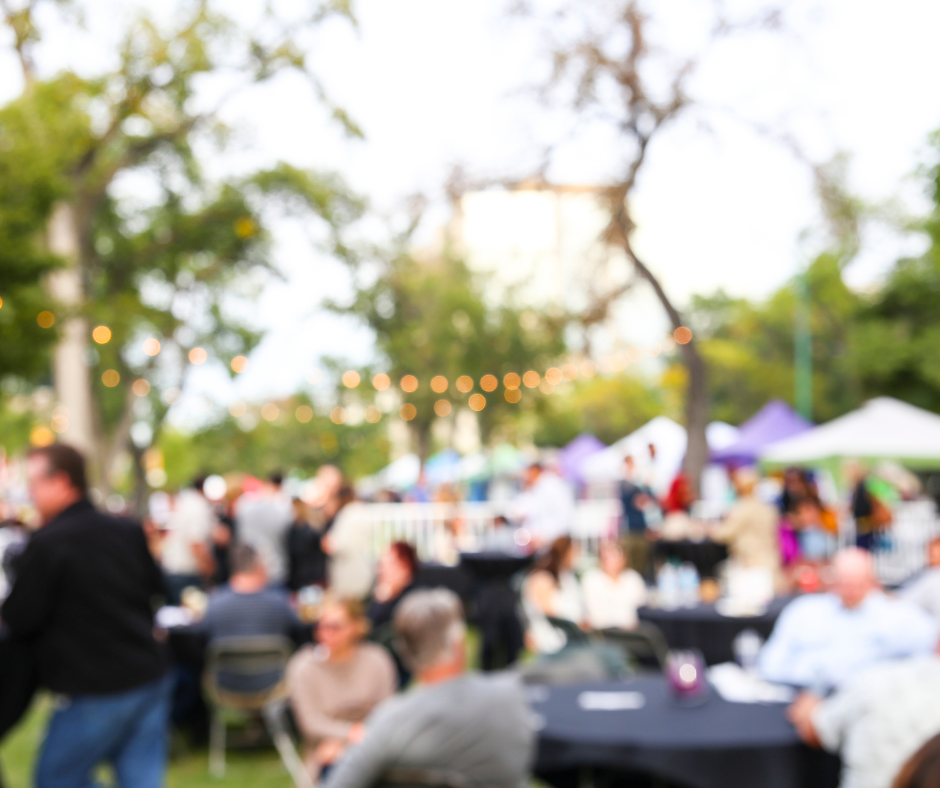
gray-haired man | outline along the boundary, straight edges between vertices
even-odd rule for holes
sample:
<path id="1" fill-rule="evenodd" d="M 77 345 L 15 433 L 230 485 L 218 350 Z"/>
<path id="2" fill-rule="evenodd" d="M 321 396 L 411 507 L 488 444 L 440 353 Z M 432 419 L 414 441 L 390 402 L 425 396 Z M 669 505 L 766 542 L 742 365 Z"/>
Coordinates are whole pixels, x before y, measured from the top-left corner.
<path id="1" fill-rule="evenodd" d="M 327 788 L 369 788 L 390 770 L 405 774 L 411 769 L 438 776 L 442 782 L 506 788 L 525 786 L 534 748 L 534 733 L 520 682 L 509 674 L 483 675 L 465 673 L 465 625 L 459 599 L 449 590 L 414 590 L 401 603 L 393 619 L 402 655 L 413 669 L 421 687 L 385 702 L 367 719 L 365 739 L 345 755 L 327 781 Z"/>

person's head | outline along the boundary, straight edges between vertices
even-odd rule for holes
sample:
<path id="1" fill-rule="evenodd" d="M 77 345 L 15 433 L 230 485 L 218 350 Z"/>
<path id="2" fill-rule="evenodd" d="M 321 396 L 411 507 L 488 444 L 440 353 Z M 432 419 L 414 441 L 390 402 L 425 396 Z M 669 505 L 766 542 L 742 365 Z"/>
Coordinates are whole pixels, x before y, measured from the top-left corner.
<path id="1" fill-rule="evenodd" d="M 935 788 L 940 785 L 940 733 L 929 740 L 907 760 L 896 776 L 891 788 Z"/>
<path id="2" fill-rule="evenodd" d="M 796 494 L 801 495 L 806 493 L 806 481 L 802 470 L 796 467 L 790 467 L 785 470 L 783 479 L 784 487 L 792 494 Z"/>
<path id="3" fill-rule="evenodd" d="M 617 577 L 627 568 L 627 562 L 622 546 L 616 542 L 610 541 L 606 541 L 601 544 L 599 550 L 599 563 L 602 570 L 608 575 L 612 577 Z"/>
<path id="4" fill-rule="evenodd" d="M 416 551 L 412 544 L 400 541 L 392 543 L 380 557 L 377 568 L 377 579 L 380 584 L 387 586 L 395 591 L 400 591 L 409 586 L 417 574 L 418 560 Z"/>
<path id="5" fill-rule="evenodd" d="M 742 498 L 753 495 L 760 481 L 760 477 L 754 469 L 750 468 L 740 468 L 735 471 L 732 478 L 737 495 Z"/>
<path id="6" fill-rule="evenodd" d="M 397 637 L 397 648 L 402 658 L 422 681 L 438 681 L 457 676 L 465 670 L 465 622 L 460 599 L 450 590 L 439 589 L 417 590 L 407 595 L 398 606 L 394 615 L 394 626 Z"/>
<path id="7" fill-rule="evenodd" d="M 308 507 L 306 503 L 301 498 L 294 497 L 291 501 L 294 518 L 294 522 L 298 524 L 303 523 L 309 523 L 310 519 Z"/>
<path id="8" fill-rule="evenodd" d="M 64 444 L 51 445 L 32 449 L 27 456 L 26 467 L 27 482 L 30 496 L 43 523 L 47 523 L 69 506 L 87 497 L 88 489 L 85 460 L 81 453 L 72 447 Z"/>
<path id="9" fill-rule="evenodd" d="M 846 608 L 853 608 L 862 603 L 869 593 L 877 587 L 872 557 L 869 552 L 855 548 L 848 548 L 837 553 L 832 562 L 833 582 L 832 591 L 839 597 Z"/>
<path id="10" fill-rule="evenodd" d="M 627 454 L 624 458 L 624 464 L 623 466 L 624 474 L 627 479 L 631 479 L 634 474 L 636 465 L 633 455 Z"/>
<path id="11" fill-rule="evenodd" d="M 204 487 L 207 476 L 201 475 L 196 477 L 192 480 L 191 485 L 193 489 L 200 493 L 204 493 Z"/>
<path id="12" fill-rule="evenodd" d="M 362 602 L 354 599 L 344 599 L 328 597 L 322 606 L 316 629 L 316 641 L 326 647 L 332 656 L 340 656 L 349 653 L 369 632 L 369 624 Z"/>
<path id="13" fill-rule="evenodd" d="M 557 582 L 563 572 L 570 571 L 574 564 L 575 558 L 575 545 L 570 536 L 561 536 L 554 540 L 550 546 L 548 551 L 541 561 L 541 568 L 553 576 Z"/>
<path id="14" fill-rule="evenodd" d="M 509 522 L 507 517 L 502 514 L 497 514 L 494 518 L 494 526 L 497 528 L 504 528 L 509 526 Z"/>
<path id="15" fill-rule="evenodd" d="M 236 543 L 231 552 L 231 568 L 232 574 L 231 583 L 242 591 L 260 590 L 267 585 L 268 577 L 265 567 L 255 549 L 250 545 L 243 543 Z"/>
<path id="16" fill-rule="evenodd" d="M 528 466 L 525 471 L 524 482 L 527 487 L 534 485 L 543 472 L 543 467 L 541 463 L 536 462 Z"/>
<path id="17" fill-rule="evenodd" d="M 274 471 L 268 475 L 268 485 L 274 490 L 280 490 L 283 484 L 284 477 L 280 471 Z"/>
<path id="18" fill-rule="evenodd" d="M 929 566 L 934 567 L 940 566 L 940 538 L 934 538 L 929 542 L 927 550 L 927 558 Z"/>

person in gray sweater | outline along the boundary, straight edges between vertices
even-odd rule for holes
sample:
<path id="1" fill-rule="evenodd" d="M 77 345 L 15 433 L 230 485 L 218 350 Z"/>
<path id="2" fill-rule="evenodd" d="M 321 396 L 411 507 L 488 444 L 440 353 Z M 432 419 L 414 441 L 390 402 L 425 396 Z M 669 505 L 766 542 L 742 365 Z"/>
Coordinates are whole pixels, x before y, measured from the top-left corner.
<path id="1" fill-rule="evenodd" d="M 384 776 L 396 775 L 400 779 L 416 773 L 446 783 L 477 785 L 492 788 L 520 788 L 526 785 L 535 745 L 534 729 L 520 680 L 509 674 L 469 674 L 465 672 L 465 626 L 460 601 L 452 592 L 442 589 L 412 591 L 401 603 L 394 617 L 399 649 L 417 677 L 419 687 L 383 702 L 366 721 L 365 735 L 361 743 L 350 749 L 326 779 L 326 788 L 370 788 Z"/>

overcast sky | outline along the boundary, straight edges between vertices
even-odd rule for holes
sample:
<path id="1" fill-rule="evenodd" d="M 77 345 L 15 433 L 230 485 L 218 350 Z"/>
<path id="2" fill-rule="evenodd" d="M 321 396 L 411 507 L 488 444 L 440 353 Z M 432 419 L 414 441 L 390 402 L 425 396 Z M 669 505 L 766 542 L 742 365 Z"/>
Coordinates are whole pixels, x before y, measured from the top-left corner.
<path id="1" fill-rule="evenodd" d="M 691 88 L 704 109 L 675 124 L 652 149 L 638 192 L 639 246 L 679 301 L 720 288 L 751 297 L 765 296 L 805 264 L 814 247 L 800 238 L 820 224 L 809 173 L 782 147 L 757 133 L 742 118 L 794 134 L 811 156 L 821 161 L 841 150 L 850 155 L 850 186 L 871 203 L 897 199 L 911 214 L 924 209 L 923 186 L 911 176 L 926 159 L 927 134 L 940 126 L 939 52 L 940 4 L 929 0 L 792 0 L 786 4 L 788 35 L 747 37 L 723 46 L 705 61 Z M 418 191 L 439 200 L 443 183 L 455 163 L 480 176 L 518 175 L 537 162 L 540 148 L 567 128 L 566 119 L 543 112 L 520 90 L 544 75 L 543 51 L 534 25 L 506 16 L 507 0 L 357 0 L 358 30 L 333 23 L 315 43 L 313 56 L 328 90 L 365 131 L 365 141 L 346 141 L 325 122 L 307 88 L 296 79 L 280 79 L 230 104 L 227 119 L 251 130 L 251 143 L 237 166 L 285 159 L 299 165 L 338 170 L 369 199 L 376 214 L 390 218 Z M 189 389 L 226 401 L 240 397 L 254 400 L 291 393 L 320 355 L 343 356 L 360 363 L 371 358 L 370 334 L 347 321 L 317 311 L 320 300 L 349 293 L 348 277 L 340 264 L 316 257 L 299 227 L 280 228 L 277 258 L 288 279 L 267 288 L 254 317 L 269 333 L 235 387 L 217 372 L 202 368 Z M 549 176 L 559 182 L 600 183 L 611 174 L 617 142 L 596 130 L 561 149 Z M 89 69 L 108 52 L 100 46 L 128 6 L 113 0 L 95 0 L 89 19 L 97 49 L 62 36 L 44 51 L 46 69 L 74 61 Z M 857 287 L 873 283 L 898 255 L 917 249 L 918 240 L 875 231 L 848 276 Z M 702 0 L 675 0 L 662 20 L 661 33 L 678 50 L 691 45 Z M 0 59 L 0 100 L 16 92 L 15 63 Z M 423 228 L 426 238 L 447 215 L 437 201 Z M 757 7 L 757 1 L 739 0 L 734 7 Z"/>

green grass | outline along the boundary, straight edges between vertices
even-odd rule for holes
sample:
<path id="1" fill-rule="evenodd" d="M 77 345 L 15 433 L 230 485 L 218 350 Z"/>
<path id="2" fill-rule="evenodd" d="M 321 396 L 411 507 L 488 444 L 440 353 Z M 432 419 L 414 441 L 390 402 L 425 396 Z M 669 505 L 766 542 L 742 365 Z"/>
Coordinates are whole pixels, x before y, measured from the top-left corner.
<path id="1" fill-rule="evenodd" d="M 248 751 L 229 750 L 227 754 L 227 768 L 225 777 L 217 780 L 208 774 L 208 756 L 205 749 L 176 752 L 170 762 L 166 788 L 286 788 L 290 788 L 291 782 L 274 748 Z M 7 738 L 0 747 L 0 756 L 6 788 L 31 788 L 34 761 L 40 745 L 50 710 L 48 698 L 41 696 L 25 719 Z M 108 784 L 107 777 L 103 776 L 103 784 Z"/>

